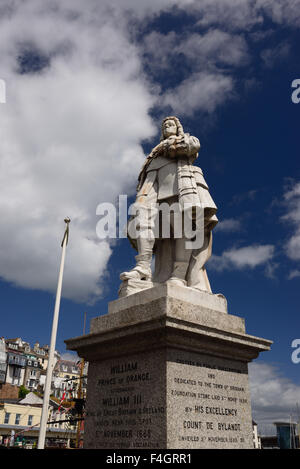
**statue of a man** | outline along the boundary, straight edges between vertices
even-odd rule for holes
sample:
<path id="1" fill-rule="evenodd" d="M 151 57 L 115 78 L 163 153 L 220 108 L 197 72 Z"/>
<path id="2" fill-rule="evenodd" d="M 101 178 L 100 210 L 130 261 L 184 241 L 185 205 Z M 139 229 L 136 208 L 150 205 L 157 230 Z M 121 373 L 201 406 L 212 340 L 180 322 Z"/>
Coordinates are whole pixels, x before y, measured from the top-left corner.
<path id="1" fill-rule="evenodd" d="M 159 283 L 169 282 L 211 292 L 210 285 L 206 273 L 205 264 L 211 255 L 212 239 L 212 230 L 218 221 L 216 215 L 217 208 L 211 197 L 201 169 L 193 164 L 198 155 L 200 144 L 198 138 L 191 136 L 183 131 L 182 125 L 176 116 L 165 117 L 162 123 L 162 130 L 161 141 L 149 154 L 140 173 L 135 204 L 135 214 L 128 222 L 128 236 L 131 243 L 138 252 L 136 259 L 136 265 L 131 271 L 122 273 L 120 277 L 123 283 L 134 283 L 134 291 L 145 288 L 149 288 L 150 282 Z M 171 235 L 166 237 L 161 232 L 161 228 L 153 235 L 153 226 L 158 223 L 159 218 L 158 213 L 163 204 L 172 207 L 177 207 L 168 218 L 168 222 L 171 227 Z M 202 230 L 202 241 L 200 246 L 192 242 L 195 237 L 195 230 L 184 230 L 180 236 L 176 235 L 176 222 L 182 228 L 184 212 L 189 210 L 190 220 L 196 230 Z M 152 276 L 151 265 L 153 253 L 155 256 L 155 271 Z M 203 223 L 196 223 L 201 219 Z M 134 230 L 130 229 L 134 224 Z M 202 216 L 199 216 L 199 209 Z"/>

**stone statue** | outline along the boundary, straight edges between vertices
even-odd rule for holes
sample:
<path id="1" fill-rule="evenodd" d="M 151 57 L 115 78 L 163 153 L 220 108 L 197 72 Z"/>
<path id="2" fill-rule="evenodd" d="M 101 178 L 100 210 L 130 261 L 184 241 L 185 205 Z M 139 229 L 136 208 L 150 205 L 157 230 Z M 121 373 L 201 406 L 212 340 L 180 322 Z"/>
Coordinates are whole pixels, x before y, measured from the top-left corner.
<path id="1" fill-rule="evenodd" d="M 179 119 L 174 116 L 164 118 L 162 125 L 162 131 L 160 143 L 155 147 L 147 157 L 138 179 L 137 194 L 134 206 L 134 215 L 130 218 L 127 228 L 127 235 L 132 245 L 137 251 L 136 266 L 128 272 L 123 272 L 120 277 L 122 281 L 119 292 L 119 296 L 124 296 L 166 281 L 176 285 L 181 285 L 206 291 L 211 292 L 211 287 L 206 272 L 205 265 L 212 253 L 212 230 L 218 221 L 216 215 L 217 208 L 211 197 L 201 169 L 193 164 L 198 155 L 200 144 L 198 138 L 185 133 Z M 169 228 L 167 236 L 162 233 L 161 227 L 162 221 L 166 221 Z M 202 240 L 201 244 L 193 242 L 195 235 L 201 232 Z M 153 275 L 151 265 L 153 253 L 155 257 L 155 267 Z M 184 219 L 190 221 L 191 226 L 186 231 Z M 159 210 L 163 207 L 170 208 L 169 212 Z"/>

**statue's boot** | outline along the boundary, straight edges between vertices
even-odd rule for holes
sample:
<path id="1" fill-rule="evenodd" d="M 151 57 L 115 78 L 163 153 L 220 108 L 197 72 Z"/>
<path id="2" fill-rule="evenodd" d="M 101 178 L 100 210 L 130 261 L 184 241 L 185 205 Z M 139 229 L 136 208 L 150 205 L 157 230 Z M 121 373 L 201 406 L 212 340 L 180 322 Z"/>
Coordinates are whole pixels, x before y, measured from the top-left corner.
<path id="1" fill-rule="evenodd" d="M 145 280 L 150 281 L 152 276 L 151 266 L 152 254 L 153 253 L 148 253 L 146 254 L 140 254 L 136 256 L 135 257 L 135 258 L 137 262 L 135 267 L 131 270 L 130 271 L 121 273 L 120 278 L 122 281 L 132 279 Z"/>
<path id="2" fill-rule="evenodd" d="M 168 283 L 175 285 L 182 286 L 186 286 L 187 284 L 186 279 L 186 275 L 188 267 L 188 262 L 184 261 L 175 261 L 173 271 L 171 276 L 168 280 Z"/>

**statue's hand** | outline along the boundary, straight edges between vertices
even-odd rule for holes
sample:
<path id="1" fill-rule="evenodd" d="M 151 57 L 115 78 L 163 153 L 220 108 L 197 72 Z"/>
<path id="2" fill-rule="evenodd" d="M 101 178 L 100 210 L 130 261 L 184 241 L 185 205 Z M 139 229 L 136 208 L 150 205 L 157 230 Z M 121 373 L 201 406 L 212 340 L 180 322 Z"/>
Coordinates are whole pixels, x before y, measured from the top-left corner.
<path id="1" fill-rule="evenodd" d="M 167 153 L 168 157 L 173 158 L 176 156 L 176 145 L 179 137 L 175 136 L 172 136 L 168 138 L 166 142 Z"/>
<path id="2" fill-rule="evenodd" d="M 166 151 L 166 144 L 163 140 L 163 142 L 159 143 L 152 151 L 151 153 L 152 157 L 162 156 L 165 155 Z"/>
<path id="3" fill-rule="evenodd" d="M 177 142 L 176 147 L 178 153 L 183 154 L 187 154 L 189 150 L 189 144 L 188 137 L 184 136 L 181 140 Z"/>
<path id="4" fill-rule="evenodd" d="M 179 156 L 187 155 L 189 150 L 189 144 L 188 137 L 184 136 L 173 136 L 168 139 L 168 156 L 172 158 Z"/>

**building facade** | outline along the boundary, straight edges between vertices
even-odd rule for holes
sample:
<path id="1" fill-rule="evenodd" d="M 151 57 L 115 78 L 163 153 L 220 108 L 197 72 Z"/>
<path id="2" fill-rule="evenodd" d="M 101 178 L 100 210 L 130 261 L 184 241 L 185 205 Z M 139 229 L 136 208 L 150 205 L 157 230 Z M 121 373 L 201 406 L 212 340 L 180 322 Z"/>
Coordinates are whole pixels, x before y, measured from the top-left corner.
<path id="1" fill-rule="evenodd" d="M 36 447 L 40 428 L 40 424 L 43 400 L 31 392 L 23 399 L 9 399 L 0 400 L 0 445 L 9 446 L 23 446 L 32 448 Z M 74 446 L 76 435 L 76 425 L 69 417 L 69 410 L 59 405 L 55 401 L 50 401 L 47 430 L 46 435 L 46 446 L 53 446 L 59 444 L 64 447 Z"/>
<path id="2" fill-rule="evenodd" d="M 29 343 L 24 341 L 20 338 L 8 339 L 0 338 L 0 385 L 7 384 L 15 386 L 23 386 L 30 391 L 36 391 L 43 392 L 43 388 L 48 364 L 49 345 L 41 346 L 37 341 L 32 348 Z M 59 353 L 55 350 L 55 364 L 60 358 Z"/>
<path id="3" fill-rule="evenodd" d="M 42 346 L 37 342 L 33 346 L 19 338 L 8 339 L 0 338 L 0 445 L 27 445 L 34 448 L 37 443 L 42 409 L 42 399 L 45 383 L 48 363 L 49 349 L 48 345 Z M 55 364 L 52 375 L 50 404 L 46 438 L 46 445 L 67 447 L 75 444 L 77 424 L 74 420 L 74 416 L 78 416 L 78 406 L 84 407 L 84 400 L 86 392 L 87 378 L 87 368 L 88 364 L 81 361 L 62 360 L 59 353 L 55 351 Z M 20 386 L 25 388 L 24 392 L 29 391 L 25 398 L 21 399 Z M 82 417 L 82 411 L 79 416 Z"/>
<path id="4" fill-rule="evenodd" d="M 67 360 L 58 360 L 54 368 L 53 377 L 53 395 L 60 399 L 65 394 L 68 399 L 72 399 L 77 398 L 79 389 L 79 384 L 81 373 L 80 362 L 74 362 Z"/>
<path id="5" fill-rule="evenodd" d="M 7 366 L 6 373 L 6 378 L 5 382 L 13 385 L 20 386 L 24 384 L 24 380 L 26 363 L 26 357 L 23 352 L 23 344 L 21 339 L 7 339 L 6 342 Z"/>

